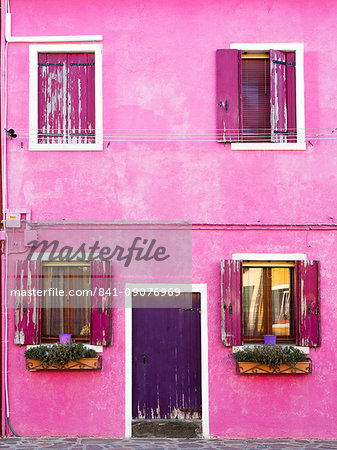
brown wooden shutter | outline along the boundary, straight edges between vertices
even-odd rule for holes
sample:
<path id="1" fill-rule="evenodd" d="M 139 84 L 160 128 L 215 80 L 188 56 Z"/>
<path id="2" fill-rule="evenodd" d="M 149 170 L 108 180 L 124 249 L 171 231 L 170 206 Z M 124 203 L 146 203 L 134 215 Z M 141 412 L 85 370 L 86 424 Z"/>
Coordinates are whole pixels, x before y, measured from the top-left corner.
<path id="1" fill-rule="evenodd" d="M 241 345 L 243 341 L 242 336 L 242 262 L 233 260 L 221 260 L 221 300 L 222 322 L 222 341 L 227 346 L 236 346 Z"/>
<path id="2" fill-rule="evenodd" d="M 36 261 L 18 260 L 16 264 L 16 284 L 15 319 L 15 328 L 14 343 L 21 345 L 30 345 L 39 344 L 41 338 L 40 315 L 41 296 L 37 295 L 36 291 L 42 289 L 42 265 L 41 261 Z"/>
<path id="3" fill-rule="evenodd" d="M 232 49 L 220 49 L 216 51 L 216 80 L 217 124 L 217 142 L 239 142 L 240 134 L 240 107 L 241 85 L 241 51 Z"/>
<path id="4" fill-rule="evenodd" d="M 91 298 L 91 316 L 90 339 L 90 343 L 93 345 L 100 345 L 107 346 L 112 344 L 112 306 L 111 301 L 112 297 L 111 292 L 111 263 L 104 261 L 91 261 L 91 289 L 92 293 Z"/>
<path id="5" fill-rule="evenodd" d="M 297 344 L 303 346 L 319 346 L 321 342 L 320 333 L 320 309 L 319 286 L 319 261 L 297 261 L 295 269 L 295 285 L 297 305 Z"/>

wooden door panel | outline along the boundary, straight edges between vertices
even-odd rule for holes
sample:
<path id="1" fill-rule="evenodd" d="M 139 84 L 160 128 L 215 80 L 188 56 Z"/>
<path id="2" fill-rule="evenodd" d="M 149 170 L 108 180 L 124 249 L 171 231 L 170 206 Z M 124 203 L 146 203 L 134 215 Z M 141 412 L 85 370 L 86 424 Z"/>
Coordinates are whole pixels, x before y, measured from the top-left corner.
<path id="1" fill-rule="evenodd" d="M 201 357 L 200 326 L 200 294 L 193 294 L 193 308 L 182 309 L 178 308 L 133 308 L 133 419 L 201 419 Z"/>

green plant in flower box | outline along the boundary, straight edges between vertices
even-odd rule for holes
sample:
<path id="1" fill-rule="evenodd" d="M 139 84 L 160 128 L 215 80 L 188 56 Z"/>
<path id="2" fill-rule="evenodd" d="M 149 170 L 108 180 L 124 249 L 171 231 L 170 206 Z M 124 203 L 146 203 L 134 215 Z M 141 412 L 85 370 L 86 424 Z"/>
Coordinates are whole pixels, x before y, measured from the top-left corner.
<path id="1" fill-rule="evenodd" d="M 57 344 L 50 346 L 46 345 L 42 345 L 30 348 L 25 351 L 25 355 L 26 359 L 31 359 L 41 361 L 43 364 L 48 365 L 57 364 L 61 366 L 73 361 L 76 361 L 82 358 L 97 358 L 97 353 L 94 349 L 90 349 L 86 348 L 83 344 L 79 343 L 71 343 L 69 344 Z"/>
<path id="2" fill-rule="evenodd" d="M 254 346 L 248 346 L 243 349 L 233 353 L 231 356 L 236 362 L 254 362 L 264 364 L 273 369 L 278 369 L 283 364 L 293 365 L 299 362 L 306 362 L 308 359 L 301 349 L 291 346 L 267 345 L 256 345 Z"/>

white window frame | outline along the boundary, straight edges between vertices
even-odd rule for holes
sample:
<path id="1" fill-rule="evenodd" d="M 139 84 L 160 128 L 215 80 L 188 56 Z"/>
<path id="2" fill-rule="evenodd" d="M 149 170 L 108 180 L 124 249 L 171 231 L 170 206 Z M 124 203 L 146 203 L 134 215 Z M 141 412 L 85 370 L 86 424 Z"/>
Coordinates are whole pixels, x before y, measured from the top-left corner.
<path id="1" fill-rule="evenodd" d="M 296 76 L 296 117 L 297 139 L 297 143 L 231 143 L 231 150 L 306 150 L 305 131 L 305 119 L 304 96 L 304 47 L 303 43 L 232 43 L 229 48 L 251 52 L 264 51 L 268 51 L 271 49 L 287 52 L 295 52 Z"/>
<path id="2" fill-rule="evenodd" d="M 298 260 L 305 261 L 307 260 L 307 255 L 303 253 L 279 253 L 281 254 L 275 253 L 232 253 L 232 260 L 253 261 L 294 261 Z"/>
<path id="3" fill-rule="evenodd" d="M 102 86 L 102 44 L 64 44 L 30 45 L 29 48 L 29 138 L 29 151 L 99 151 L 103 150 L 103 119 Z M 87 53 L 94 53 L 95 57 L 95 143 L 66 143 L 58 144 L 60 143 L 38 144 L 38 138 L 37 134 L 38 126 L 38 53 Z"/>
<path id="4" fill-rule="evenodd" d="M 232 259 L 240 261 L 266 261 L 270 262 L 283 261 L 307 261 L 307 255 L 303 253 L 279 253 L 281 254 L 273 253 L 232 253 Z M 253 346 L 256 344 L 245 344 L 241 346 L 233 346 L 232 351 L 233 353 L 243 349 L 246 347 Z M 310 354 L 310 347 L 305 347 L 293 345 L 292 346 L 301 350 L 306 354 Z"/>

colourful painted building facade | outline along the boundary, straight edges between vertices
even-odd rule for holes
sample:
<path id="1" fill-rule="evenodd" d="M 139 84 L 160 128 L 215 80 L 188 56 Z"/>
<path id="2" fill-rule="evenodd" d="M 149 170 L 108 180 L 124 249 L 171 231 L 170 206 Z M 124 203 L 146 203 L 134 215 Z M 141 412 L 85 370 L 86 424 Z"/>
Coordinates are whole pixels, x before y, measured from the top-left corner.
<path id="1" fill-rule="evenodd" d="M 337 224 L 336 195 L 337 181 L 335 84 L 334 71 L 337 61 L 334 50 L 337 4 L 332 1 L 175 1 L 53 2 L 14 0 L 2 3 L 2 128 L 13 129 L 17 137 L 4 132 L 2 150 L 3 211 L 6 215 L 5 250 L 2 259 L 3 304 L 2 308 L 3 430 L 8 433 L 7 416 L 18 435 L 62 435 L 123 436 L 132 434 L 132 421 L 145 419 L 200 420 L 202 436 L 337 438 L 335 328 L 336 274 L 334 269 Z M 142 388 L 135 382 L 137 360 L 140 365 L 139 378 L 152 362 L 145 350 L 135 355 L 136 317 L 129 305 L 133 294 L 125 289 L 176 288 L 178 281 L 182 293 L 190 291 L 198 297 L 183 312 L 198 315 L 195 324 L 173 316 L 172 320 L 183 327 L 175 346 L 188 341 L 182 355 L 189 354 L 189 347 L 197 350 L 198 402 L 162 415 L 156 390 L 151 411 L 134 401 Z M 52 341 L 57 333 L 51 324 L 61 323 L 31 303 L 16 303 L 9 291 L 31 278 L 47 284 L 48 275 L 65 283 L 77 276 L 81 281 L 77 288 L 101 286 L 97 280 L 110 266 L 112 285 L 121 293 L 117 302 L 106 308 L 98 297 L 87 298 L 90 318 L 82 315 L 76 334 L 96 347 L 102 356 L 102 370 L 29 372 L 24 357 L 25 345 Z M 262 375 L 239 375 L 229 357 L 236 345 L 261 342 L 263 334 L 277 334 L 278 343 L 294 343 L 306 351 L 312 362 L 312 374 Z M 124 272 L 125 264 L 103 264 L 96 269 L 87 257 L 93 242 L 120 244 L 125 250 L 135 236 L 164 243 L 165 249 L 175 255 L 173 265 L 162 250 L 157 255 L 162 264 Z M 76 250 L 86 243 L 81 264 L 50 264 L 50 259 L 22 265 L 31 251 L 31 240 L 57 241 Z M 139 338 L 160 332 L 163 327 L 152 327 L 150 322 Z M 167 338 L 152 335 L 163 344 L 155 351 L 163 353 Z M 154 393 L 155 380 L 148 375 L 152 385 L 143 391 Z"/>

